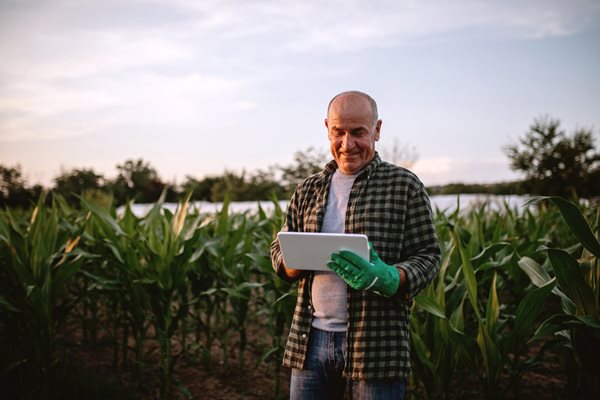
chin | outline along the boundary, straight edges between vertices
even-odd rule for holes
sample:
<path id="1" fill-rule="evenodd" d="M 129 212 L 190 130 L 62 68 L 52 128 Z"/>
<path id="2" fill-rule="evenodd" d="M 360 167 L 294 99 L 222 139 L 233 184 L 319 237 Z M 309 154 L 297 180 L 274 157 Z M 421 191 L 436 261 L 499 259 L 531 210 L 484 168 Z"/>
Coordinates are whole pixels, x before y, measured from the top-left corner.
<path id="1" fill-rule="evenodd" d="M 353 174 L 359 170 L 359 169 L 354 166 L 351 166 L 345 165 L 340 168 L 340 170 L 343 172 L 347 174 Z"/>

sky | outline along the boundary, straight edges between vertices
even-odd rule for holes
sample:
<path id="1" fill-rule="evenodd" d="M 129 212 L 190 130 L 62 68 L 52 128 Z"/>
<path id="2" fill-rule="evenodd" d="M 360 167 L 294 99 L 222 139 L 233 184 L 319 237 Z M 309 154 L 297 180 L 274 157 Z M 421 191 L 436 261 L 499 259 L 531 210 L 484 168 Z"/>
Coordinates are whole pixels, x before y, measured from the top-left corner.
<path id="1" fill-rule="evenodd" d="M 427 186 L 453 182 L 486 183 L 516 179 L 522 176 L 511 170 L 503 148 L 519 139 L 537 117 L 558 118 L 567 134 L 579 128 L 592 128 L 600 148 L 600 0 L 493 0 L 489 1 L 405 0 L 336 1 L 318 0 L 102 0 L 0 0 L 0 165 L 20 165 L 28 182 L 52 186 L 53 178 L 70 169 L 91 168 L 109 178 L 116 176 L 116 166 L 128 159 L 145 159 L 155 168 L 164 181 L 181 183 L 188 175 L 198 179 L 228 170 L 249 173 L 272 166 L 292 164 L 294 153 L 312 147 L 327 153 L 328 143 L 324 120 L 329 99 L 344 90 L 362 90 L 376 99 L 383 124 L 378 148 L 383 155 L 398 143 L 415 149 L 418 157 L 412 169 Z"/>

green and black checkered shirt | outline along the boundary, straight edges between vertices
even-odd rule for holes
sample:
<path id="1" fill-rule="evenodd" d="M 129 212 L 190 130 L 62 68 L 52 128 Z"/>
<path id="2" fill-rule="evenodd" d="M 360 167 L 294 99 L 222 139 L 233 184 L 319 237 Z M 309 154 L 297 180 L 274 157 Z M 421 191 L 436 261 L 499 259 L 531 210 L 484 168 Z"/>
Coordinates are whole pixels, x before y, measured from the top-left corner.
<path id="1" fill-rule="evenodd" d="M 435 277 L 439 269 L 440 251 L 435 230 L 430 203 L 423 185 L 415 175 L 407 170 L 382 161 L 376 152 L 375 158 L 355 180 L 348 202 L 345 224 L 345 233 L 366 234 L 380 257 L 386 263 L 404 269 L 409 283 L 393 297 L 387 298 L 370 291 L 356 291 L 348 286 L 348 319 L 346 363 L 344 372 L 345 378 L 367 380 L 383 380 L 407 377 L 410 373 L 410 350 L 409 329 L 410 307 L 413 297 Z M 298 185 L 289 205 L 283 230 L 303 232 L 321 232 L 331 178 L 338 165 L 332 160 L 323 171 L 308 178 Z M 308 272 L 299 279 L 298 296 L 283 361 L 284 366 L 302 369 L 306 358 L 312 319 L 311 288 L 313 274 Z M 282 258 L 278 241 L 271 244 L 271 255 L 274 268 L 279 276 L 286 279 L 282 272 Z"/>

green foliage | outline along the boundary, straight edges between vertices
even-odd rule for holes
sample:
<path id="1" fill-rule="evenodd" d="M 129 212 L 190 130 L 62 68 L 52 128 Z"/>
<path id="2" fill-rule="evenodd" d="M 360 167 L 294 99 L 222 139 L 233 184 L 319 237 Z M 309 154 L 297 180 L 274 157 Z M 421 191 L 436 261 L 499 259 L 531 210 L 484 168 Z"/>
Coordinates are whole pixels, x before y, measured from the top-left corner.
<path id="1" fill-rule="evenodd" d="M 55 185 L 54 191 L 61 195 L 68 201 L 72 202 L 76 200 L 76 195 L 81 194 L 85 191 L 100 190 L 104 185 L 104 177 L 95 173 L 92 169 L 75 169 L 69 172 L 64 172 L 59 176 L 54 179 Z"/>
<path id="2" fill-rule="evenodd" d="M 505 182 L 499 182 L 487 184 L 452 183 L 447 184 L 427 187 L 428 195 L 468 194 L 480 194 L 503 195 L 522 195 L 527 193 L 526 189 L 521 181 L 509 181 Z"/>
<path id="3" fill-rule="evenodd" d="M 111 185 L 111 189 L 119 205 L 129 200 L 144 203 L 154 202 L 158 200 L 166 185 L 160 179 L 156 170 L 148 163 L 141 159 L 136 160 L 127 160 L 122 164 L 117 164 L 118 175 Z"/>
<path id="4" fill-rule="evenodd" d="M 287 166 L 274 166 L 251 173 L 245 171 L 239 172 L 225 170 L 222 175 L 210 176 L 199 179 L 189 176 L 181 186 L 163 182 L 156 169 L 143 159 L 127 160 L 116 166 L 117 176 L 113 179 L 108 179 L 91 169 L 75 169 L 65 172 L 54 178 L 54 191 L 64 197 L 72 206 L 79 206 L 78 196 L 82 195 L 106 207 L 125 204 L 129 201 L 140 203 L 155 203 L 164 191 L 166 202 L 175 202 L 181 200 L 186 193 L 191 193 L 190 200 L 200 200 L 216 202 L 222 202 L 227 194 L 231 201 L 245 201 L 268 200 L 275 196 L 280 199 L 289 197 L 300 180 L 313 173 L 320 171 L 327 160 L 327 155 L 310 148 L 303 152 L 301 151 L 295 154 L 293 163 Z M 0 165 L 0 206 L 7 205 L 13 207 L 17 206 L 27 208 L 38 199 L 42 190 L 41 186 L 28 187 L 23 177 L 20 165 L 13 168 Z"/>
<path id="5" fill-rule="evenodd" d="M 1 381 L 24 382 L 36 378 L 47 392 L 53 371 L 60 366 L 54 339 L 67 323 L 81 327 L 84 342 L 93 346 L 98 337 L 108 337 L 114 349 L 114 370 L 132 369 L 135 378 L 146 368 L 155 368 L 161 378 L 160 397 L 169 399 L 175 391 L 178 362 L 202 362 L 211 371 L 230 368 L 229 355 L 236 354 L 241 373 L 248 368 L 245 355 L 250 351 L 261 353 L 261 360 L 274 369 L 277 389 L 282 355 L 296 300 L 294 287 L 274 276 L 268 246 L 283 224 L 284 214 L 274 199 L 274 213 L 231 213 L 228 198 L 217 214 L 203 214 L 192 208 L 189 194 L 174 213 L 163 208 L 164 195 L 144 216 L 135 216 L 129 203 L 118 215 L 112 203 L 100 205 L 82 195 L 80 208 L 71 207 L 58 195 L 48 206 L 43 196 L 35 209 L 24 211 L 9 209 L 0 212 L 0 331 Z M 587 221 L 593 212 L 558 198 L 549 199 L 559 207 L 550 207 L 545 200 L 523 209 L 494 209 L 484 204 L 474 209 L 436 212 L 435 219 L 442 252 L 442 265 L 437 279 L 415 298 L 410 326 L 414 380 L 428 399 L 478 397 L 491 399 L 518 398 L 521 376 L 544 357 L 544 352 L 555 344 L 576 367 L 572 374 L 575 389 L 587 394 L 594 386 L 595 361 L 598 335 L 598 260 L 597 222 L 592 229 Z M 248 328 L 259 324 L 269 333 L 251 343 L 247 340 Z M 558 295 L 562 310 L 549 308 L 546 299 Z M 150 344 L 160 352 L 156 362 L 143 350 Z M 541 340 L 541 351 L 532 353 L 532 343 Z M 215 348 L 221 348 L 219 365 L 213 361 Z"/>
<path id="6" fill-rule="evenodd" d="M 558 292 L 556 279 L 551 278 L 546 269 L 530 257 L 542 262 L 545 256 L 536 250 L 541 246 L 552 244 L 565 245 L 572 244 L 576 238 L 560 220 L 560 214 L 557 210 L 543 207 L 537 209 L 513 210 L 508 205 L 497 211 L 483 205 L 478 208 L 460 211 L 460 206 L 452 213 L 436 212 L 436 225 L 442 251 L 442 261 L 438 278 L 422 293 L 416 297 L 410 326 L 412 345 L 414 380 L 425 392 L 427 398 L 460 398 L 477 393 L 478 398 L 503 399 L 511 393 L 513 398 L 519 398 L 520 377 L 543 357 L 547 346 L 542 346 L 541 352 L 531 354 L 527 341 L 533 336 L 535 323 L 547 313 L 546 300 L 550 293 Z M 536 265 L 536 269 L 520 269 L 521 264 Z M 533 276 L 539 287 L 529 285 L 529 276 Z M 479 383 L 479 388 L 472 388 L 473 378 Z"/>
<path id="7" fill-rule="evenodd" d="M 293 192 L 298 183 L 302 180 L 313 174 L 320 172 L 323 168 L 328 160 L 328 154 L 313 147 L 310 147 L 304 151 L 299 151 L 294 154 L 294 162 L 288 166 L 280 167 L 282 175 L 282 185 L 290 196 Z"/>
<path id="8" fill-rule="evenodd" d="M 215 178 L 210 188 L 210 196 L 207 200 L 215 202 L 222 202 L 227 195 L 231 201 L 241 201 L 264 200 L 269 198 L 274 195 L 280 198 L 283 196 L 283 189 L 276 181 L 272 172 L 258 171 L 256 174 L 248 176 L 244 170 L 239 175 L 231 171 L 225 171 L 222 176 Z"/>
<path id="9" fill-rule="evenodd" d="M 600 242 L 578 207 L 559 197 L 545 197 L 533 201 L 550 200 L 560 209 L 561 214 L 569 228 L 578 239 L 583 249 L 581 257 L 577 258 L 570 251 L 558 248 L 540 247 L 539 251 L 546 253 L 549 263 L 558 283 L 558 289 L 555 293 L 561 298 L 564 313 L 552 315 L 539 326 L 532 341 L 547 337 L 554 337 L 568 357 L 575 360 L 576 369 L 569 372 L 571 382 L 582 396 L 588 398 L 598 398 L 600 394 L 600 367 L 597 361 L 600 356 Z M 538 279 L 532 281 L 535 285 L 548 279 L 549 275 L 538 274 Z M 539 266 L 529 262 L 529 266 L 537 270 Z M 600 215 L 598 210 L 596 218 Z"/>
<path id="10" fill-rule="evenodd" d="M 560 121 L 546 116 L 535 120 L 530 129 L 523 137 L 519 139 L 519 143 L 507 146 L 505 151 L 511 163 L 511 169 L 524 173 L 526 189 L 532 194 L 555 195 L 566 197 L 587 197 L 600 195 L 600 152 L 596 151 L 592 129 L 578 128 L 571 136 L 567 136 L 564 131 L 560 129 Z"/>
<path id="11" fill-rule="evenodd" d="M 42 189 L 39 185 L 31 187 L 27 187 L 21 168 L 18 164 L 16 167 L 7 167 L 0 164 L 0 207 L 6 206 L 13 207 L 29 208 L 40 196 Z"/>
<path id="12" fill-rule="evenodd" d="M 53 355 L 56 335 L 63 325 L 76 299 L 67 292 L 68 285 L 79 271 L 84 260 L 93 257 L 78 246 L 82 231 L 82 224 L 86 217 L 69 211 L 63 198 L 55 197 L 50 207 L 45 206 L 45 194 L 39 200 L 36 207 L 24 215 L 8 210 L 0 215 L 0 313 L 0 340 L 2 344 L 0 354 L 2 381 L 8 376 L 10 380 L 44 393 L 49 373 L 54 365 Z"/>

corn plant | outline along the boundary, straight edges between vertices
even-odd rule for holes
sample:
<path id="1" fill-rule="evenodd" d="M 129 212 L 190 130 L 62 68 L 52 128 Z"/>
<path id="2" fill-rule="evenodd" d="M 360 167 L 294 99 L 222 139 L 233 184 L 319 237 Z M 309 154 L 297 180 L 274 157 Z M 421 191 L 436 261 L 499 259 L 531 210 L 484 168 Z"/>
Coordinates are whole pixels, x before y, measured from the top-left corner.
<path id="1" fill-rule="evenodd" d="M 442 244 L 442 260 L 437 282 L 427 287 L 422 293 L 417 296 L 413 305 L 410 327 L 411 335 L 411 346 L 413 357 L 413 380 L 417 382 L 427 382 L 424 387 L 429 398 L 452 398 L 456 391 L 452 385 L 461 373 L 463 352 L 459 338 L 454 337 L 464 330 L 464 317 L 463 312 L 466 293 L 464 284 L 458 284 L 457 279 L 447 280 L 451 276 L 447 274 L 448 268 L 453 255 L 456 251 L 454 246 L 448 247 Z M 450 317 L 445 316 L 450 312 Z"/>
<path id="2" fill-rule="evenodd" d="M 249 345 L 262 352 L 261 359 L 275 375 L 275 398 L 281 398 L 279 376 L 287 329 L 291 322 L 296 298 L 294 287 L 274 276 L 268 246 L 283 224 L 284 216 L 276 201 L 273 216 L 259 207 L 258 213 L 231 213 L 227 199 L 219 212 L 210 215 L 188 210 L 188 200 L 182 202 L 174 213 L 163 209 L 162 198 L 145 216 L 135 216 L 129 204 L 120 211 L 81 198 L 82 210 L 69 207 L 60 197 L 54 197 L 50 205 L 43 199 L 30 211 L 2 210 L 0 214 L 0 369 L 2 380 L 49 382 L 57 356 L 55 336 L 68 322 L 81 327 L 86 344 L 107 333 L 114 343 L 114 365 L 129 367 L 132 357 L 138 379 L 153 349 L 144 355 L 144 347 L 159 342 L 160 398 L 171 398 L 177 383 L 176 366 L 189 349 L 200 350 L 206 368 L 214 371 L 211 359 L 217 342 L 220 346 L 227 367 L 232 336 L 236 338 L 242 372 Z M 576 206 L 555 197 L 520 210 L 505 205 L 499 209 L 484 204 L 468 211 L 436 212 L 436 227 L 442 250 L 442 264 L 438 278 L 415 299 L 410 326 L 414 383 L 420 383 L 428 398 L 461 398 L 469 395 L 501 400 L 512 391 L 512 398 L 519 398 L 520 377 L 555 345 L 565 356 L 574 393 L 593 398 L 598 397 L 598 368 L 596 364 L 600 324 L 598 320 L 599 277 L 597 227 L 591 228 Z M 248 343 L 247 330 L 253 324 L 261 324 L 268 342 Z M 546 296 L 559 296 L 560 310 L 544 308 Z M 540 353 L 530 356 L 532 343 L 539 340 L 542 344 Z M 68 344 L 69 335 L 63 335 L 57 345 Z"/>
<path id="3" fill-rule="evenodd" d="M 514 248 L 510 242 L 494 242 L 484 247 L 483 213 L 479 210 L 475 211 L 475 217 L 471 218 L 473 234 L 462 226 L 458 210 L 448 218 L 444 215 L 438 215 L 438 229 L 442 247 L 442 266 L 436 282 L 416 298 L 415 318 L 410 322 L 414 352 L 415 376 L 425 378 L 428 397 L 444 399 L 462 395 L 450 389 L 463 372 L 475 373 L 480 382 L 483 396 L 488 399 L 503 399 L 509 389 L 517 391 L 519 378 L 536 360 L 522 358 L 527 349 L 522 345 L 531 333 L 531 324 L 541 311 L 546 297 L 555 284 L 552 280 L 542 287 L 528 292 L 515 308 L 500 304 L 498 293 L 498 276 L 502 270 L 508 280 L 512 274 L 505 273 L 513 258 Z M 509 372 L 510 378 L 508 385 L 500 383 L 503 371 Z"/>
<path id="4" fill-rule="evenodd" d="M 535 341 L 545 337 L 555 338 L 575 362 L 575 374 L 570 375 L 571 385 L 575 391 L 588 398 L 600 398 L 600 368 L 598 361 L 600 354 L 600 242 L 585 219 L 580 209 L 574 204 L 559 197 L 541 197 L 532 201 L 551 200 L 559 209 L 564 220 L 578 240 L 583 250 L 577 259 L 573 251 L 543 246 L 538 250 L 545 253 L 559 287 L 554 292 L 561 298 L 563 313 L 553 315 L 542 323 L 531 340 Z M 547 270 L 530 258 L 522 258 L 520 265 L 530 275 L 533 284 L 538 286 L 544 284 L 551 279 Z M 595 230 L 598 231 L 598 211 Z"/>
<path id="5" fill-rule="evenodd" d="M 122 216 L 119 220 L 108 210 L 104 209 L 93 203 L 82 200 L 83 206 L 93 214 L 94 218 L 88 222 L 86 228 L 85 243 L 99 253 L 103 255 L 102 262 L 83 270 L 83 274 L 94 283 L 92 287 L 106 299 L 106 305 L 113 319 L 113 337 L 115 341 L 115 349 L 114 362 L 116 368 L 118 359 L 118 327 L 122 329 L 121 351 L 123 363 L 127 362 L 128 337 L 130 333 L 133 337 L 135 342 L 134 357 L 134 375 L 139 376 L 143 362 L 143 347 L 148 328 L 149 312 L 149 295 L 138 282 L 145 277 L 147 265 L 147 249 L 144 245 L 145 241 L 144 231 L 139 229 L 140 219 L 134 215 L 129 204 L 125 208 Z"/>
<path id="6" fill-rule="evenodd" d="M 180 322 L 186 315 L 194 300 L 189 300 L 187 296 L 188 288 L 187 276 L 201 235 L 199 228 L 200 218 L 186 219 L 190 196 L 180 204 L 174 215 L 168 211 L 161 212 L 164 195 L 141 221 L 136 221 L 126 212 L 123 224 L 135 230 L 135 236 L 129 236 L 114 218 L 98 207 L 87 203 L 90 210 L 107 232 L 107 237 L 112 239 L 104 241 L 108 250 L 112 252 L 119 263 L 126 265 L 129 272 L 138 276 L 131 280 L 133 297 L 141 307 L 148 301 L 150 317 L 159 343 L 160 398 L 165 399 L 172 398 L 173 390 L 174 356 L 172 350 L 172 341 Z M 139 319 L 143 330 L 143 314 Z"/>
<path id="7" fill-rule="evenodd" d="M 227 347 L 228 331 L 232 328 L 239 334 L 239 353 L 240 368 L 244 369 L 244 353 L 247 345 L 246 330 L 250 299 L 252 290 L 262 285 L 260 283 L 248 281 L 253 272 L 252 265 L 246 255 L 251 250 L 254 239 L 252 233 L 253 227 L 249 218 L 244 214 L 239 214 L 234 217 L 229 214 L 229 199 L 227 195 L 223 206 L 215 222 L 214 229 L 215 240 L 208 250 L 211 255 L 211 263 L 223 273 L 222 278 L 224 278 L 219 288 L 225 294 L 232 312 L 228 312 L 227 308 L 219 310 L 223 313 L 220 320 L 221 335 L 222 339 L 221 343 L 225 367 L 228 368 L 228 357 Z"/>
<path id="8" fill-rule="evenodd" d="M 296 292 L 290 284 L 273 276 L 273 270 L 270 255 L 270 244 L 283 225 L 284 214 L 275 198 L 273 216 L 268 217 L 262 208 L 259 208 L 258 215 L 259 224 L 258 228 L 254 233 L 254 250 L 247 255 L 258 268 L 258 273 L 264 282 L 257 300 L 258 316 L 265 318 L 264 323 L 271 338 L 271 346 L 265 349 L 259 361 L 274 365 L 275 393 L 275 398 L 280 398 L 281 382 L 280 383 L 281 361 L 283 356 L 286 338 L 285 331 L 286 327 L 290 326 L 296 302 Z"/>
<path id="9" fill-rule="evenodd" d="M 60 198 L 55 196 L 50 207 L 45 207 L 46 195 L 43 194 L 35 207 L 25 219 L 9 209 L 0 215 L 0 307 L 2 314 L 0 321 L 2 343 L 2 375 L 13 372 L 12 379 L 22 380 L 20 385 L 43 385 L 38 389 L 44 394 L 44 385 L 50 369 L 53 365 L 53 355 L 56 333 L 63 325 L 76 301 L 66 290 L 69 283 L 79 271 L 85 257 L 93 257 L 77 247 L 82 233 L 75 221 L 62 220 Z"/>

